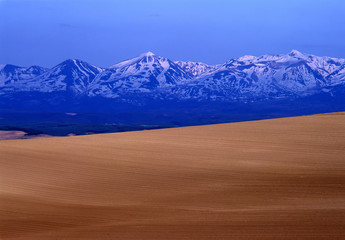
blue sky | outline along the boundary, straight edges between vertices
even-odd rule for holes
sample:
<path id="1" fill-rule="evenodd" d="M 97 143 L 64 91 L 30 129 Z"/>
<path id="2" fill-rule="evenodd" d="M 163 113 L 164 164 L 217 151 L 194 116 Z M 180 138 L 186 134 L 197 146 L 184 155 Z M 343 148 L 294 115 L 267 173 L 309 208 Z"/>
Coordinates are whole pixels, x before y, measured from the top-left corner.
<path id="1" fill-rule="evenodd" d="M 9 63 L 23 66 L 36 65 L 51 67 L 68 58 L 78 58 L 99 66 L 106 67 L 148 51 L 176 60 L 185 60 L 200 61 L 212 64 L 222 63 L 230 59 L 248 54 L 254 55 L 286 53 L 293 49 L 322 56 L 345 57 L 345 0 L 340 0 L 0 0 L 0 63 Z"/>

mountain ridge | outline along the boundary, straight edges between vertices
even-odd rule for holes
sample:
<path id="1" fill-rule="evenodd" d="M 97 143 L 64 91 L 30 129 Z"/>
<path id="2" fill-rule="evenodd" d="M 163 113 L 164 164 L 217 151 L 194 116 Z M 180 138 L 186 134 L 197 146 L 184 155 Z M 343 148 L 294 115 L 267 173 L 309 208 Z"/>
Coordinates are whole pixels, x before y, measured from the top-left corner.
<path id="1" fill-rule="evenodd" d="M 183 101 L 189 99 L 200 101 L 252 101 L 256 99 L 275 99 L 306 96 L 321 93 L 333 94 L 332 88 L 345 85 L 345 59 L 326 57 L 320 57 L 293 50 L 286 54 L 254 56 L 247 55 L 214 66 L 199 62 L 183 61 L 172 61 L 167 58 L 156 55 L 150 51 L 137 57 L 118 63 L 107 68 L 101 68 L 76 59 L 69 59 L 49 69 L 36 66 L 26 68 L 8 64 L 0 66 L 0 96 L 9 96 L 14 93 L 27 92 L 64 92 L 70 96 L 101 97 L 127 101 L 135 97 L 142 98 L 150 98 L 158 100 L 173 99 Z"/>

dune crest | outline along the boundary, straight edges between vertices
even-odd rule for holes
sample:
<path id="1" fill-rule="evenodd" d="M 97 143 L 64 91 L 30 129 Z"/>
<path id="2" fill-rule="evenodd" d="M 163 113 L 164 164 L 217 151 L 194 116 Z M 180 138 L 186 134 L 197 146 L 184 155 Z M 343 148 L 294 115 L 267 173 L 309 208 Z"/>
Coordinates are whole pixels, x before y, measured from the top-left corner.
<path id="1" fill-rule="evenodd" d="M 345 239 L 345 113 L 328 114 L 248 122 L 145 131 L 56 138 L 0 141 L 0 238 L 18 240 L 39 239 L 139 239 L 143 240 L 162 239 L 208 239 L 252 240 L 261 239 Z"/>

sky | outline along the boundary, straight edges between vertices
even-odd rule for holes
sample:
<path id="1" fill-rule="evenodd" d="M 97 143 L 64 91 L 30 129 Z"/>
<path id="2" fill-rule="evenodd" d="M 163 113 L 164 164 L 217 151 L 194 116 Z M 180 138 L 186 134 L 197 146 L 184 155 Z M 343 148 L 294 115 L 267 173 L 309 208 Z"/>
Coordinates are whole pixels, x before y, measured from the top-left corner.
<path id="1" fill-rule="evenodd" d="M 211 64 L 218 64 L 245 55 L 256 55 L 286 53 L 293 49 L 321 56 L 345 58 L 345 0 L 339 0 L 0 0 L 0 63 L 7 63 L 23 66 L 37 65 L 51 67 L 67 59 L 74 58 L 83 60 L 101 67 L 106 67 L 149 51 L 172 60 L 199 61 Z"/>

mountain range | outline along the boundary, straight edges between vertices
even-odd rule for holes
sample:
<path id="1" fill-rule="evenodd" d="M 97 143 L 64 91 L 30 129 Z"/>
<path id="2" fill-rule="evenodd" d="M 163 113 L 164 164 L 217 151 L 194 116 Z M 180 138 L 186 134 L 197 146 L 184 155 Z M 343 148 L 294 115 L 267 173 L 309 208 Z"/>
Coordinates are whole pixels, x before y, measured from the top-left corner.
<path id="1" fill-rule="evenodd" d="M 209 65 L 201 62 L 173 61 L 149 52 L 106 68 L 98 67 L 78 59 L 69 59 L 51 68 L 37 66 L 21 67 L 8 64 L 0 66 L 0 130 L 20 130 L 32 135 L 43 134 L 58 136 L 65 136 L 71 134 L 82 134 L 136 130 L 243 121 L 341 111 L 345 111 L 345 59 L 322 57 L 306 54 L 294 50 L 286 54 L 255 56 L 245 56 L 217 65 Z"/>
<path id="2" fill-rule="evenodd" d="M 227 61 L 226 63 L 213 66 L 199 62 L 173 61 L 149 52 L 132 59 L 119 63 L 107 68 L 98 67 L 80 60 L 73 59 L 67 60 L 49 69 L 37 66 L 21 67 L 8 64 L 0 66 L 0 96 L 5 99 L 22 94 L 35 93 L 58 93 L 62 96 L 74 97 L 78 98 L 83 97 L 91 98 L 98 97 L 119 101 L 140 103 L 142 99 L 187 101 L 210 101 L 237 102 L 289 98 L 298 98 L 323 93 L 333 96 L 345 87 L 345 59 L 326 57 L 320 57 L 293 50 L 287 54 L 255 56 L 245 56 Z"/>

